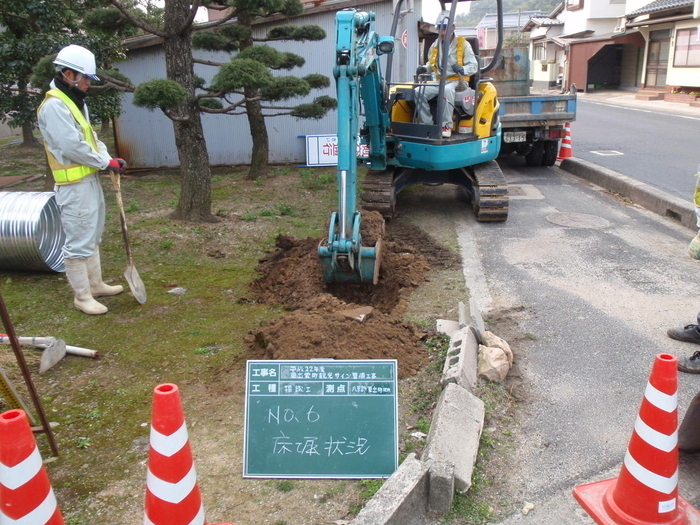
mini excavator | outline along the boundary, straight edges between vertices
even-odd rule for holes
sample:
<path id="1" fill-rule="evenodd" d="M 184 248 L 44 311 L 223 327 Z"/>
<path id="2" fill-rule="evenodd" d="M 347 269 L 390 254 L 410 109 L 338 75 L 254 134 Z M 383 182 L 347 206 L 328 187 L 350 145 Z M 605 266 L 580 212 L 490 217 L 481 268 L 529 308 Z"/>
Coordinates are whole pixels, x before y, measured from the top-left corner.
<path id="1" fill-rule="evenodd" d="M 490 80 L 482 75 L 494 67 L 499 60 L 503 37 L 503 17 L 501 0 L 497 0 L 498 44 L 490 63 L 469 77 L 460 77 L 456 92 L 453 116 L 455 133 L 445 138 L 439 116 L 443 114 L 445 75 L 437 80 L 439 90 L 431 111 L 433 123 L 422 124 L 417 119 L 416 100 L 427 79 L 417 75 L 413 82 L 391 83 L 391 58 L 403 0 L 399 0 L 394 9 L 391 36 L 378 36 L 374 29 L 375 13 L 350 8 L 336 13 L 336 51 L 334 73 L 336 84 L 338 110 L 338 210 L 331 213 L 327 237 L 318 247 L 324 280 L 330 283 L 358 283 L 377 284 L 382 250 L 382 232 L 371 237 L 377 239 L 373 246 L 362 246 L 362 214 L 357 208 L 357 181 L 358 163 L 369 165 L 362 191 L 363 209 L 379 211 L 387 221 L 394 215 L 397 194 L 409 185 L 422 184 L 455 184 L 471 203 L 478 221 L 506 221 L 508 212 L 508 193 L 504 175 L 495 160 L 501 145 L 501 127 L 498 116 L 499 107 L 496 89 Z M 440 15 L 447 18 L 447 31 L 439 37 L 441 71 L 447 71 L 448 47 L 454 32 L 454 21 L 458 2 L 467 0 L 456 0 Z M 358 143 L 369 147 L 368 157 L 357 158 Z M 380 57 L 387 55 L 385 80 L 380 69 Z M 478 61 L 478 40 L 468 39 L 476 56 Z M 360 129 L 361 110 L 365 119 Z"/>

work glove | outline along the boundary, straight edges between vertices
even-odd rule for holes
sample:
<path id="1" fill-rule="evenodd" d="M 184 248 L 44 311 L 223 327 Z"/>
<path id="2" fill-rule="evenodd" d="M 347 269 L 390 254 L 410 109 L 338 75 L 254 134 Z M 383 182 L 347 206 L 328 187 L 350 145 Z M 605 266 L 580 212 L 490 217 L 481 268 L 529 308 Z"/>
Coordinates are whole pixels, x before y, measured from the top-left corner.
<path id="1" fill-rule="evenodd" d="M 698 233 L 692 240 L 688 247 L 688 251 L 691 258 L 700 259 L 700 230 Z"/>
<path id="2" fill-rule="evenodd" d="M 126 160 L 119 158 L 110 159 L 107 169 L 114 170 L 120 173 L 124 172 L 127 166 Z"/>
<path id="3" fill-rule="evenodd" d="M 464 68 L 461 66 L 457 64 L 454 64 L 452 67 L 452 71 L 457 74 L 463 76 L 464 76 Z"/>
<path id="4" fill-rule="evenodd" d="M 422 65 L 418 67 L 416 71 L 416 75 L 426 74 L 427 72 L 428 71 L 426 66 L 424 65 Z"/>

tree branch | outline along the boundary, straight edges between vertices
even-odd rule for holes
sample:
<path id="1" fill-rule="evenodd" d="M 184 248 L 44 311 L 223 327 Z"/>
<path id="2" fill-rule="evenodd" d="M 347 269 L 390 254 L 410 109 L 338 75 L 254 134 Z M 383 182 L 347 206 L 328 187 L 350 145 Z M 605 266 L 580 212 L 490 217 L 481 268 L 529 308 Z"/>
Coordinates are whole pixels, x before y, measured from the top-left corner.
<path id="1" fill-rule="evenodd" d="M 198 59 L 193 57 L 193 62 L 205 65 L 208 65 L 216 67 L 220 67 L 224 65 L 224 63 L 221 63 L 202 59 Z"/>
<path id="2" fill-rule="evenodd" d="M 190 13 L 187 19 L 183 24 L 177 31 L 176 33 L 180 35 L 184 35 L 191 27 L 193 23 L 197 13 L 197 11 L 200 5 L 200 0 L 194 0 L 191 5 Z"/>
<path id="3" fill-rule="evenodd" d="M 236 17 L 237 13 L 235 9 L 231 8 L 231 12 L 222 18 L 197 25 L 197 29 L 207 30 L 218 26 L 223 24 Z M 222 9 L 218 8 L 214 8 L 207 5 L 206 7 L 221 10 L 228 9 L 231 7 L 225 7 Z"/>
<path id="4" fill-rule="evenodd" d="M 159 30 L 153 27 L 140 18 L 133 16 L 119 0 L 109 0 L 110 3 L 118 9 L 127 20 L 137 27 L 149 33 L 165 38 L 169 35 L 167 32 Z"/>
<path id="5" fill-rule="evenodd" d="M 190 120 L 189 118 L 185 117 L 179 117 L 173 114 L 173 112 L 169 109 L 161 107 L 162 112 L 169 118 L 174 121 L 179 122 L 189 122 Z"/>
<path id="6" fill-rule="evenodd" d="M 118 91 L 127 92 L 134 92 L 135 88 L 132 84 L 116 79 L 105 74 L 101 72 L 101 76 L 107 83 L 103 86 L 91 86 L 91 90 L 93 89 L 97 92 L 99 92 L 109 88 L 117 89 Z"/>
<path id="7" fill-rule="evenodd" d="M 230 106 L 226 108 L 217 109 L 202 107 L 200 109 L 202 112 L 212 114 L 218 114 L 239 115 L 243 115 L 247 112 L 243 111 L 235 114 L 235 110 L 241 106 Z"/>

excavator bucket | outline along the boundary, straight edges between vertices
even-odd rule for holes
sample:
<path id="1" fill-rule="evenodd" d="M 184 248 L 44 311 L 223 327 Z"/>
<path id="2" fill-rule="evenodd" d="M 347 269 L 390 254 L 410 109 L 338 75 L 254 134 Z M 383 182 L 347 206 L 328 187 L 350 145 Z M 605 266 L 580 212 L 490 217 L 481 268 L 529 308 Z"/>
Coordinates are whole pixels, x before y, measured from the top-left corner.
<path id="1" fill-rule="evenodd" d="M 362 246 L 359 230 L 361 218 L 360 213 L 356 213 L 354 218 L 351 238 L 345 238 L 337 233 L 338 229 L 338 212 L 332 212 L 327 240 L 322 241 L 319 245 L 318 249 L 324 280 L 330 283 L 362 283 L 376 285 L 378 281 L 382 250 L 382 236 L 378 235 L 374 246 Z"/>

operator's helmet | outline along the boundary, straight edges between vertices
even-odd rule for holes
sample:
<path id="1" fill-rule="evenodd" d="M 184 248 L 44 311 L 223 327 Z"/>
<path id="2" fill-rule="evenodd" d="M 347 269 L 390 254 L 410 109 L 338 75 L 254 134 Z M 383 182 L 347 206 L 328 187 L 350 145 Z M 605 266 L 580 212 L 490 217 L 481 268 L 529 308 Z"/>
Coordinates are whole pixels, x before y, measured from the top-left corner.
<path id="1" fill-rule="evenodd" d="M 445 10 L 439 14 L 439 15 L 435 24 L 438 29 L 445 29 L 448 27 L 449 23 L 449 11 Z"/>
<path id="2" fill-rule="evenodd" d="M 70 45 L 60 50 L 53 62 L 57 67 L 58 71 L 67 68 L 83 74 L 93 80 L 97 81 L 101 80 L 96 76 L 96 64 L 94 54 L 84 47 L 76 45 Z"/>

